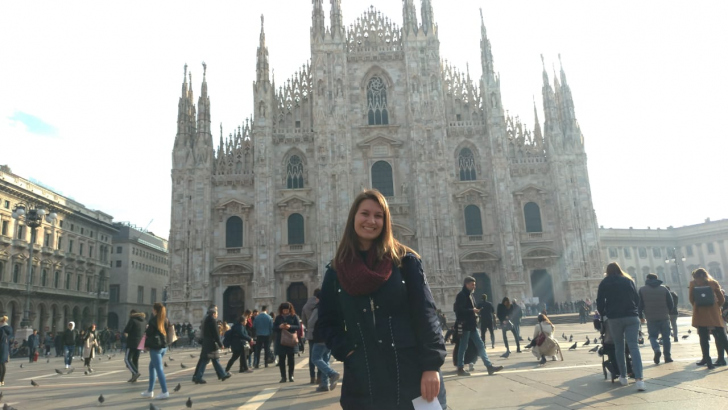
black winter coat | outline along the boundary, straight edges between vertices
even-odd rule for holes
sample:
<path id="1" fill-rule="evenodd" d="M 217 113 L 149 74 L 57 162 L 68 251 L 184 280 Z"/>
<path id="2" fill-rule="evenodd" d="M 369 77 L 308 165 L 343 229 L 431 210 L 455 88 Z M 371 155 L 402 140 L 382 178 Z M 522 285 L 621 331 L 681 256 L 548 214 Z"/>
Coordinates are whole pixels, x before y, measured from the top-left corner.
<path id="1" fill-rule="evenodd" d="M 219 349 L 223 347 L 222 341 L 219 334 L 217 325 L 216 320 L 209 313 L 205 318 L 203 322 L 202 333 L 202 355 L 210 353 Z"/>
<path id="2" fill-rule="evenodd" d="M 286 323 L 291 326 L 287 331 L 290 333 L 296 333 L 300 326 L 300 321 L 296 315 L 290 315 L 284 316 L 280 314 L 276 316 L 273 326 L 273 330 L 275 334 L 275 341 L 276 353 L 281 354 L 293 353 L 296 351 L 297 347 L 282 346 L 280 343 L 281 339 L 281 332 L 285 330 L 283 330 L 278 327 L 284 323 Z"/>
<path id="3" fill-rule="evenodd" d="M 506 307 L 503 303 L 499 303 L 501 304 L 498 304 L 496 310 L 496 314 L 497 318 L 501 323 L 507 320 L 510 320 L 513 313 L 513 304 L 512 304 L 508 307 Z"/>
<path id="4" fill-rule="evenodd" d="M 167 341 L 166 334 L 162 334 L 157 325 L 157 320 L 156 316 L 152 315 L 149 321 L 145 331 L 146 336 L 145 347 L 152 349 L 159 350 L 167 347 L 166 339 Z M 165 327 L 165 331 L 168 332 L 169 327 L 169 322 L 165 321 L 164 325 Z M 157 346 L 153 345 L 158 342 Z"/>
<path id="5" fill-rule="evenodd" d="M 620 318 L 638 316 L 639 296 L 635 286 L 634 281 L 622 276 L 611 275 L 605 278 L 601 281 L 598 287 L 597 301 L 597 310 L 601 317 L 614 318 Z"/>
<path id="6" fill-rule="evenodd" d="M 63 333 L 62 339 L 63 341 L 63 345 L 66 346 L 74 346 L 76 345 L 76 341 L 78 337 L 78 331 L 75 329 L 71 330 L 71 329 L 66 328 Z"/>
<path id="7" fill-rule="evenodd" d="M 461 323 L 462 329 L 464 331 L 476 331 L 477 321 L 476 314 L 473 309 L 475 308 L 474 301 L 472 297 L 472 292 L 464 285 L 462 289 L 458 294 L 454 305 L 457 320 Z"/>
<path id="8" fill-rule="evenodd" d="M 127 333 L 126 339 L 127 347 L 130 349 L 136 349 L 138 346 L 144 333 L 146 325 L 145 316 L 143 313 L 137 313 L 131 316 L 122 333 Z"/>
<path id="9" fill-rule="evenodd" d="M 231 329 L 231 336 L 230 346 L 231 350 L 236 351 L 242 351 L 244 346 L 244 342 L 246 341 L 250 343 L 252 339 L 249 335 L 246 328 L 243 324 L 235 323 Z"/>
<path id="10" fill-rule="evenodd" d="M 315 330 L 322 333 L 334 357 L 344 363 L 344 377 L 340 402 L 343 409 L 385 410 L 390 409 L 412 409 L 411 400 L 421 395 L 420 384 L 423 371 L 436 371 L 443 365 L 446 352 L 434 300 L 424 274 L 420 260 L 409 253 L 403 260 L 400 268 L 394 267 L 391 276 L 379 289 L 368 295 L 352 296 L 343 290 L 337 278 L 337 273 L 330 267 L 326 270 L 319 305 L 319 315 Z"/>

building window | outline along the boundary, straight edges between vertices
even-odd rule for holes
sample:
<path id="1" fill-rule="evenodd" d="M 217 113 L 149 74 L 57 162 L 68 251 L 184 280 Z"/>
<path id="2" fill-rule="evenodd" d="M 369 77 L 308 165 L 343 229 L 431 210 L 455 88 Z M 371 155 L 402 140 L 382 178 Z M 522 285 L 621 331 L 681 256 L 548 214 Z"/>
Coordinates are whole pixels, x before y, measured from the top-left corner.
<path id="1" fill-rule="evenodd" d="M 618 257 L 618 252 L 616 248 L 612 247 L 610 247 L 609 250 L 609 257 L 612 259 L 614 259 Z"/>
<path id="2" fill-rule="evenodd" d="M 138 286 L 137 299 L 137 303 L 139 304 L 143 304 L 144 302 L 144 287 L 142 286 Z"/>
<path id="3" fill-rule="evenodd" d="M 656 248 L 658 247 L 654 248 L 653 249 L 653 257 L 660 258 L 661 256 L 661 252 L 660 248 Z"/>
<path id="4" fill-rule="evenodd" d="M 475 161 L 474 156 L 472 152 L 469 148 L 463 148 L 460 152 L 458 158 L 459 175 L 461 181 L 469 181 L 476 180 L 476 176 Z"/>
<path id="5" fill-rule="evenodd" d="M 286 185 L 287 189 L 299 189 L 304 187 L 304 180 L 303 175 L 304 171 L 302 159 L 297 155 L 292 155 L 289 159 L 287 165 L 286 175 L 287 175 L 286 181 Z"/>
<path id="6" fill-rule="evenodd" d="M 43 246 L 45 247 L 49 247 L 50 245 L 51 234 L 50 233 L 46 233 L 44 237 L 44 242 Z"/>
<path id="7" fill-rule="evenodd" d="M 42 269 L 41 278 L 41 286 L 46 287 L 47 285 L 47 271 L 46 269 Z"/>
<path id="8" fill-rule="evenodd" d="M 157 302 L 157 291 L 155 288 L 151 288 L 150 303 L 151 304 L 153 304 Z"/>
<path id="9" fill-rule="evenodd" d="M 692 245 L 686 245 L 685 248 L 685 253 L 688 257 L 692 257 L 693 255 L 693 250 Z"/>
<path id="10" fill-rule="evenodd" d="M 120 267 L 122 266 L 122 262 L 121 260 L 117 260 L 116 263 L 116 267 Z"/>
<path id="11" fill-rule="evenodd" d="M 93 257 L 93 252 L 94 248 L 93 246 L 89 246 L 89 251 L 88 255 L 90 259 L 91 258 Z"/>
<path id="12" fill-rule="evenodd" d="M 29 282 L 32 286 L 35 282 L 34 278 L 35 274 L 35 267 L 33 266 L 30 271 L 30 278 Z"/>
<path id="13" fill-rule="evenodd" d="M 84 234 L 84 228 L 82 228 L 84 227 L 80 228 L 80 233 L 83 234 Z"/>
<path id="14" fill-rule="evenodd" d="M 92 286 L 92 279 L 91 277 L 87 277 L 86 286 L 86 290 L 87 292 L 91 292 Z"/>
<path id="15" fill-rule="evenodd" d="M 74 242 L 73 240 L 69 240 L 69 248 L 68 252 L 71 253 L 73 252 L 73 242 Z"/>
<path id="16" fill-rule="evenodd" d="M 293 213 L 288 218 L 288 245 L 297 244 L 305 244 L 304 225 L 304 220 L 303 216 L 297 213 Z"/>
<path id="17" fill-rule="evenodd" d="M 377 189 L 380 193 L 386 197 L 390 197 L 394 196 L 392 169 L 391 165 L 385 161 L 379 161 L 374 163 L 371 170 L 372 185 L 374 189 Z"/>
<path id="18" fill-rule="evenodd" d="M 117 254 L 122 253 L 122 248 L 121 246 L 117 246 L 116 251 Z"/>
<path id="19" fill-rule="evenodd" d="M 60 272 L 58 271 L 57 270 L 54 274 L 54 288 L 58 289 L 60 286 Z"/>
<path id="20" fill-rule="evenodd" d="M 524 213 L 526 228 L 526 232 L 542 232 L 542 224 L 539 205 L 533 202 L 530 202 L 524 205 Z"/>
<path id="21" fill-rule="evenodd" d="M 243 246 L 243 223 L 241 218 L 237 216 L 233 216 L 227 219 L 226 226 L 226 248 L 239 248 Z"/>
<path id="22" fill-rule="evenodd" d="M 0 281 L 4 281 L 5 280 L 4 276 L 4 272 L 5 264 L 1 259 L 0 261 Z"/>
<path id="23" fill-rule="evenodd" d="M 80 244 L 79 245 L 79 255 L 83 256 L 84 246 L 84 244 L 82 243 Z"/>
<path id="24" fill-rule="evenodd" d="M 624 250 L 623 251 L 625 258 L 630 259 L 631 259 L 631 252 L 630 248 L 626 247 L 622 249 Z"/>
<path id="25" fill-rule="evenodd" d="M 9 221 L 5 220 L 2 221 L 2 226 L 1 231 L 0 231 L 3 236 L 7 236 Z"/>
<path id="26" fill-rule="evenodd" d="M 707 244 L 707 250 L 708 254 L 714 254 L 715 252 L 714 243 L 710 242 L 708 243 Z"/>
<path id="27" fill-rule="evenodd" d="M 79 291 L 81 290 L 82 282 L 82 277 L 80 274 L 77 278 L 77 283 L 76 290 Z"/>
<path id="28" fill-rule="evenodd" d="M 109 291 L 110 303 L 119 303 L 119 297 L 120 285 L 110 285 L 109 287 Z"/>
<path id="29" fill-rule="evenodd" d="M 18 225 L 17 230 L 18 234 L 17 239 L 24 239 L 24 228 L 26 228 L 22 225 Z"/>
<path id="30" fill-rule="evenodd" d="M 15 283 L 20 283 L 20 264 L 15 264 L 13 268 L 13 275 L 12 282 Z"/>
<path id="31" fill-rule="evenodd" d="M 71 278 L 71 274 L 69 273 L 66 274 L 65 288 L 66 290 L 70 290 Z"/>
<path id="32" fill-rule="evenodd" d="M 647 253 L 646 248 L 642 247 L 641 247 L 638 249 L 639 257 L 643 259 L 647 257 Z"/>
<path id="33" fill-rule="evenodd" d="M 472 205 L 468 205 L 464 210 L 465 225 L 466 231 L 466 235 L 470 236 L 477 235 L 482 235 L 483 231 L 481 217 L 481 213 L 479 207 Z"/>
<path id="34" fill-rule="evenodd" d="M 59 234 L 57 242 L 57 249 L 60 250 L 62 249 L 62 238 Z"/>
<path id="35" fill-rule="evenodd" d="M 9 200 L 5 200 L 4 203 L 4 208 L 6 209 L 10 209 L 10 202 Z"/>
<path id="36" fill-rule="evenodd" d="M 674 265 L 670 266 L 671 277 L 672 283 L 678 284 L 679 282 L 678 268 Z"/>
<path id="37" fill-rule="evenodd" d="M 386 85 L 383 80 L 379 77 L 374 77 L 369 80 L 367 87 L 368 125 L 388 125 L 387 95 Z"/>

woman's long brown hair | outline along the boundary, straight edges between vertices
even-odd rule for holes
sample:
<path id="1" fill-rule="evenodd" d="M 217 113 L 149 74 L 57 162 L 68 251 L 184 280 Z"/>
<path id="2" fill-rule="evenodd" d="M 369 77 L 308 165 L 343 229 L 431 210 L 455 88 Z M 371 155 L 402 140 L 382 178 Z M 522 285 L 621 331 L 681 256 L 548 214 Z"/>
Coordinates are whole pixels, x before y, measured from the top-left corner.
<path id="1" fill-rule="evenodd" d="M 616 262 L 612 262 L 607 266 L 606 271 L 606 275 L 609 276 L 623 276 L 633 281 L 635 280 L 627 273 L 622 270 L 620 266 Z"/>
<path id="2" fill-rule="evenodd" d="M 359 250 L 359 241 L 354 227 L 356 215 L 361 204 L 365 200 L 369 199 L 379 204 L 383 211 L 383 222 L 382 231 L 378 238 L 375 239 L 372 245 L 372 249 L 376 252 L 376 261 L 378 262 L 387 257 L 391 258 L 394 265 L 400 266 L 402 258 L 408 253 L 412 253 L 419 258 L 419 255 L 412 249 L 402 244 L 394 238 L 392 228 L 390 211 L 385 197 L 377 190 L 364 190 L 355 199 L 350 209 L 342 239 L 339 244 L 333 262 L 334 270 L 341 264 L 345 264 L 350 261 L 352 261 Z"/>
<path id="3" fill-rule="evenodd" d="M 156 322 L 159 332 L 166 336 L 166 328 L 165 324 L 166 320 L 166 309 L 162 303 L 157 302 L 153 305 L 153 309 L 156 314 Z"/>

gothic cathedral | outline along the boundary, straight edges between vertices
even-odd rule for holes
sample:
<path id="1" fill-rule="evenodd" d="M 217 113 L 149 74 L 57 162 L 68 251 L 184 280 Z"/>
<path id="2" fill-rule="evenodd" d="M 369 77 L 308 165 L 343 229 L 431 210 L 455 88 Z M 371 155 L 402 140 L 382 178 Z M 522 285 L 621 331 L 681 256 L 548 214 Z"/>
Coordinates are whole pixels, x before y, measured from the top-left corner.
<path id="1" fill-rule="evenodd" d="M 388 198 L 396 237 L 420 253 L 438 307 L 449 312 L 466 274 L 477 278 L 477 294 L 488 294 L 491 301 L 507 297 L 550 303 L 594 297 L 602 274 L 596 217 L 593 209 L 583 137 L 576 119 L 572 96 L 563 68 L 552 84 L 543 70 L 543 129 L 536 116 L 534 130 L 528 130 L 517 117 L 507 116 L 501 101 L 500 84 L 481 13 L 481 79 L 475 79 L 442 60 L 431 0 L 421 0 L 419 20 L 412 0 L 403 0 L 402 28 L 371 7 L 348 28 L 344 26 L 340 0 L 331 0 L 330 25 L 326 26 L 322 0 L 312 0 L 311 60 L 280 87 L 272 81 L 262 21 L 253 94 L 255 115 L 238 127 L 214 148 L 211 125 L 211 107 L 204 73 L 197 105 L 193 101 L 192 81 L 186 65 L 173 152 L 170 248 L 172 271 L 168 307 L 171 320 L 197 323 L 210 303 L 219 305 L 224 319 L 230 321 L 245 309 L 291 301 L 298 310 L 322 280 L 325 267 L 334 255 L 353 198 L 364 188 L 375 187 Z"/>

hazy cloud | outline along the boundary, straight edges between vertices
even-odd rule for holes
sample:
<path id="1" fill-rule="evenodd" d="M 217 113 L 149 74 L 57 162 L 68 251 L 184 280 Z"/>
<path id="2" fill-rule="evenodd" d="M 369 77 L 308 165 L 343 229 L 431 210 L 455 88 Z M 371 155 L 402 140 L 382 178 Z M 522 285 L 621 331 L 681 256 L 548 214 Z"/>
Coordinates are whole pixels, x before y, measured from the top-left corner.
<path id="1" fill-rule="evenodd" d="M 33 115 L 21 111 L 17 111 L 11 116 L 7 118 L 14 123 L 20 123 L 24 125 L 29 133 L 44 136 L 57 136 L 57 129 L 52 125 Z"/>

